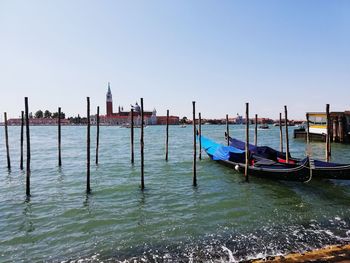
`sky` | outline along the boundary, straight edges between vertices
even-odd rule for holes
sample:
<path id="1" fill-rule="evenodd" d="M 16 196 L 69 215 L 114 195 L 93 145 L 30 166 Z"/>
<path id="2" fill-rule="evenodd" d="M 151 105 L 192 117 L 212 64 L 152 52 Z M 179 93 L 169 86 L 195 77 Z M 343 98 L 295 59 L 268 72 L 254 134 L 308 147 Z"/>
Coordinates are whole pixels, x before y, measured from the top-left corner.
<path id="1" fill-rule="evenodd" d="M 350 110 L 350 1 L 298 0 L 258 0 L 226 1 L 202 0 L 96 1 L 81 0 L 39 1 L 0 0 L 0 113 L 7 112 L 9 117 L 17 117 L 24 108 L 24 97 L 28 95 L 30 111 L 43 110 L 57 111 L 59 105 L 68 116 L 86 115 L 86 97 L 90 96 L 92 112 L 99 105 L 104 114 L 107 86 L 110 81 L 115 111 L 120 105 L 127 109 L 143 96 L 145 110 L 157 109 L 157 115 L 165 115 L 168 108 L 171 115 L 192 117 L 192 101 L 196 101 L 197 111 L 201 112 L 203 118 L 224 118 L 226 114 L 233 117 L 238 113 L 244 115 L 246 102 L 250 102 L 250 114 L 277 119 L 284 106 L 288 106 L 289 118 L 304 119 L 306 111 L 325 111 L 325 104 L 329 103 L 332 111 Z"/>

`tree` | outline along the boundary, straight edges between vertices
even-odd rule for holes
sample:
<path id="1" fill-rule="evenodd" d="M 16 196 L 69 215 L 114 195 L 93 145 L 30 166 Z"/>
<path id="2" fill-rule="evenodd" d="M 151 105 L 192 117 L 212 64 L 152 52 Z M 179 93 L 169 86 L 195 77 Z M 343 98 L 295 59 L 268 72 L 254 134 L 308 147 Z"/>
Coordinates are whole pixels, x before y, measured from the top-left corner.
<path id="1" fill-rule="evenodd" d="M 54 118 L 52 119 L 58 118 L 59 115 L 58 112 L 54 112 L 51 117 Z M 65 119 L 65 113 L 61 112 L 61 117 L 60 115 L 61 119 Z"/>
<path id="2" fill-rule="evenodd" d="M 181 118 L 179 122 L 181 123 L 179 124 L 187 124 L 188 122 L 188 120 L 186 116 L 185 115 L 182 119 Z"/>
<path id="3" fill-rule="evenodd" d="M 45 110 L 44 114 L 44 118 L 51 118 L 52 113 L 50 111 L 46 110 Z"/>
<path id="4" fill-rule="evenodd" d="M 42 110 L 38 110 L 35 114 L 35 118 L 43 118 L 43 111 Z"/>

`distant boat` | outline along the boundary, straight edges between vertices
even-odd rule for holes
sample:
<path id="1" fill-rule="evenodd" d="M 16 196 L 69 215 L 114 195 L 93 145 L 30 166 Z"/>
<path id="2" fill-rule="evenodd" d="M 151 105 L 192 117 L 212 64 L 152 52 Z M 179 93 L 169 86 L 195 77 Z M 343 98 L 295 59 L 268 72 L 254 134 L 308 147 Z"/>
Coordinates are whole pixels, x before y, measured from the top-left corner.
<path id="1" fill-rule="evenodd" d="M 126 125 L 122 125 L 119 127 L 124 128 L 131 128 L 131 125 L 129 124 L 124 124 Z M 134 123 L 133 128 L 141 128 L 141 125 L 135 125 Z M 148 126 L 144 125 L 144 129 L 145 128 Z"/>
<path id="2" fill-rule="evenodd" d="M 288 126 L 291 127 L 295 126 L 295 124 L 293 123 L 289 123 Z M 274 123 L 273 126 L 275 126 L 279 127 L 280 126 L 279 123 Z M 281 126 L 285 126 L 284 122 L 283 124 L 282 122 Z"/>
<path id="3" fill-rule="evenodd" d="M 268 124 L 263 124 L 259 126 L 259 129 L 269 129 L 269 128 Z"/>

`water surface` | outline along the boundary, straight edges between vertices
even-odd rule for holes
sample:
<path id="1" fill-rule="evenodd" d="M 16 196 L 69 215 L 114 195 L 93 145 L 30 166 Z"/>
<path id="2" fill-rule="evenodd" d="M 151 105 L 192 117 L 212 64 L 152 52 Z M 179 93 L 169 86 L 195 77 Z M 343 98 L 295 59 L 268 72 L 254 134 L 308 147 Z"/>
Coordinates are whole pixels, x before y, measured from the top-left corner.
<path id="1" fill-rule="evenodd" d="M 30 202 L 25 199 L 25 173 L 19 170 L 19 149 L 20 127 L 9 127 L 12 170 L 7 172 L 3 128 L 0 133 L 0 262 L 34 262 L 43 261 L 54 262 L 83 259 L 87 261 L 124 261 L 143 260 L 152 262 L 209 261 L 217 262 L 239 260 L 316 248 L 331 244 L 340 244 L 350 241 L 349 181 L 313 180 L 309 183 L 274 181 L 252 178 L 250 183 L 244 183 L 243 176 L 212 161 L 203 153 L 203 160 L 197 162 L 198 187 L 192 188 L 192 127 L 170 126 L 169 162 L 164 161 L 165 126 L 150 126 L 145 129 L 145 192 L 140 191 L 139 128 L 135 134 L 135 165 L 130 165 L 130 129 L 115 127 L 101 127 L 99 166 L 94 165 L 95 140 L 95 127 L 92 127 L 92 138 L 91 195 L 86 196 L 86 127 L 62 127 L 62 168 L 57 167 L 57 127 L 31 127 L 32 167 Z M 274 127 L 269 130 L 259 130 L 258 144 L 279 148 L 279 129 Z M 350 163 L 349 145 L 332 144 L 332 160 Z M 226 126 L 203 125 L 203 134 L 224 143 L 223 134 Z M 306 154 L 304 141 L 291 139 L 290 145 L 292 156 L 302 157 Z M 324 159 L 325 147 L 324 143 L 312 143 L 313 158 Z M 231 134 L 239 138 L 244 138 L 244 126 L 230 126 Z"/>

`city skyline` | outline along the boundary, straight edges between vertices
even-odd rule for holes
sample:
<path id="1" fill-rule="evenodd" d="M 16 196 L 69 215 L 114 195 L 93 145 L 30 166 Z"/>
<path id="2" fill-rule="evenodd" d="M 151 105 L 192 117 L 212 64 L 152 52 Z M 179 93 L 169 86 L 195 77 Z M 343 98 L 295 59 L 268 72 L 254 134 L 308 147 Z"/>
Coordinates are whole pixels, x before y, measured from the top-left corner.
<path id="1" fill-rule="evenodd" d="M 342 111 L 350 109 L 346 95 L 350 81 L 348 70 L 350 66 L 350 15 L 350 4 L 346 1 L 223 1 L 219 4 L 208 1 L 184 1 L 168 2 L 158 1 L 140 2 L 104 1 L 100 3 L 89 1 L 32 2 L 12 1 L 1 1 L 0 6 L 0 36 L 4 41 L 0 41 L 0 91 L 0 112 L 7 112 L 9 117 L 18 117 L 24 106 L 24 97 L 28 95 L 31 111 L 48 109 L 53 111 L 59 107 L 69 116 L 86 114 L 86 97 L 90 96 L 92 112 L 98 106 L 105 112 L 106 85 L 110 81 L 115 107 L 119 105 L 126 107 L 143 97 L 146 110 L 156 109 L 163 116 L 168 108 L 171 114 L 192 118 L 192 100 L 197 102 L 197 111 L 202 113 L 203 118 L 224 118 L 227 113 L 233 117 L 238 113 L 244 115 L 246 102 L 250 102 L 250 114 L 277 119 L 279 112 L 283 112 L 283 106 L 287 104 L 290 119 L 304 119 L 306 111 L 324 111 L 327 103 L 331 104 L 331 111 Z"/>

